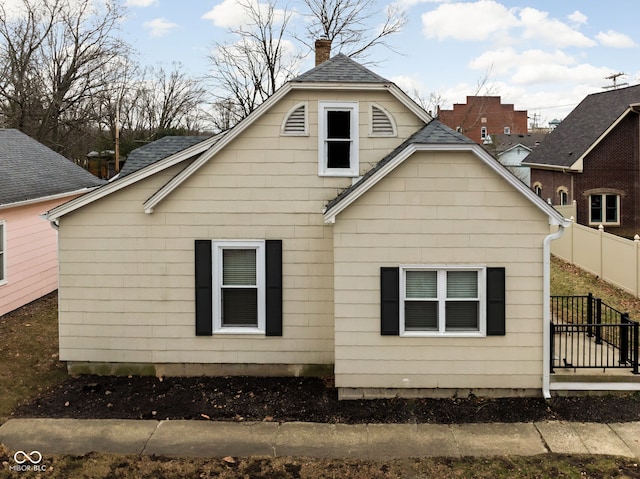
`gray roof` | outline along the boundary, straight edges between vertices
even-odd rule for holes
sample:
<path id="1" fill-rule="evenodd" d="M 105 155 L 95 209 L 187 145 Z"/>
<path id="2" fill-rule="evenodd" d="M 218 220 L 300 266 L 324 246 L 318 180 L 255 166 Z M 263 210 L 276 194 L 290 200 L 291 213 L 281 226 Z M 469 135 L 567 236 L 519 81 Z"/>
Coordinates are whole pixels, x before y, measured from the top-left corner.
<path id="1" fill-rule="evenodd" d="M 549 133 L 544 133 L 511 134 L 499 134 L 491 135 L 493 141 L 493 145 L 497 153 L 500 153 L 509 150 L 515 146 L 522 145 L 530 149 L 538 147 Z"/>
<path id="2" fill-rule="evenodd" d="M 165 137 L 145 145 L 132 151 L 128 156 L 126 161 L 120 172 L 119 178 L 121 178 L 179 152 L 197 144 L 211 137 L 209 136 L 165 136 Z"/>
<path id="3" fill-rule="evenodd" d="M 391 161 L 411 144 L 435 144 L 439 145 L 448 144 L 467 144 L 476 145 L 474 141 L 446 126 L 438 120 L 434 119 L 415 133 L 378 162 L 371 170 L 367 171 L 359 181 L 344 190 L 335 198 L 326 205 L 326 209 L 329 210 L 345 198 L 361 184 L 383 167 L 383 166 Z"/>
<path id="4" fill-rule="evenodd" d="M 328 82 L 351 83 L 390 83 L 390 81 L 374 73 L 342 53 L 337 55 L 293 79 L 292 82 Z"/>
<path id="5" fill-rule="evenodd" d="M 608 91 L 588 95 L 547 137 L 540 145 L 530 153 L 525 162 L 527 164 L 536 164 L 553 165 L 561 167 L 569 167 L 582 156 L 605 131 L 628 109 L 631 104 L 640 103 L 640 85 Z"/>
<path id="6" fill-rule="evenodd" d="M 15 129 L 0 129 L 0 205 L 4 205 L 72 192 L 101 185 L 106 183 L 63 156 L 59 154 L 23 133 Z"/>

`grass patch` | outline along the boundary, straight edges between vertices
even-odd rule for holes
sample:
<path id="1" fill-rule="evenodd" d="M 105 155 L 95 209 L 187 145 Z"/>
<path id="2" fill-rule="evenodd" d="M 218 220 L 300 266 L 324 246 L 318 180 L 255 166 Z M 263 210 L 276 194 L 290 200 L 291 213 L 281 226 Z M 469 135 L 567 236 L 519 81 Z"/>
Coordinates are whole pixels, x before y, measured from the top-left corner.
<path id="1" fill-rule="evenodd" d="M 581 269 L 552 256 L 551 265 L 551 295 L 587 295 L 590 291 L 595 296 L 601 299 L 605 303 L 621 312 L 628 312 L 631 319 L 637 320 L 640 319 L 640 300 L 633 295 L 619 288 L 608 283 L 596 276 L 588 273 Z"/>
<path id="2" fill-rule="evenodd" d="M 134 477 L 139 479 L 172 478 L 178 479 L 195 477 L 229 479 L 241 477 L 256 479 L 268 478 L 295 479 L 351 478 L 360 479 L 438 478 L 443 479 L 465 478 L 500 479 L 523 478 L 574 478 L 578 479 L 597 478 L 640 478 L 640 468 L 635 460 L 619 457 L 547 454 L 529 457 L 447 458 L 429 458 L 368 461 L 347 459 L 338 460 L 284 457 L 271 457 L 196 459 L 114 455 L 93 453 L 83 456 L 45 456 L 42 463 L 47 468 L 41 477 L 52 478 L 103 478 Z M 0 446 L 0 464 L 4 464 L 4 471 L 0 466 L 0 475 L 5 471 L 7 478 L 25 477 L 25 472 L 9 471 L 12 460 L 11 454 Z"/>
<path id="3" fill-rule="evenodd" d="M 0 423 L 4 422 L 10 413 L 21 401 L 39 394 L 48 388 L 63 381 L 67 376 L 65 364 L 58 360 L 58 350 L 57 292 L 54 292 L 17 310 L 0 317 Z"/>

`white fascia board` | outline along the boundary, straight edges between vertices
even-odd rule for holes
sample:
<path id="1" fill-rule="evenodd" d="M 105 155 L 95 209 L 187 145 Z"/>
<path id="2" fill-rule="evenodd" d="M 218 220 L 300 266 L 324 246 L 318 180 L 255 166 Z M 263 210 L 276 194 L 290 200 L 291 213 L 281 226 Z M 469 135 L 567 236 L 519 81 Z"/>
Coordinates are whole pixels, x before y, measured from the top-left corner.
<path id="1" fill-rule="evenodd" d="M 292 89 L 321 90 L 338 90 L 361 91 L 365 90 L 374 91 L 388 91 L 399 101 L 426 124 L 434 118 L 427 112 L 402 90 L 398 86 L 393 83 L 354 83 L 318 82 L 316 83 L 291 83 Z"/>
<path id="2" fill-rule="evenodd" d="M 82 195 L 94 190 L 99 187 L 95 187 L 83 188 L 78 190 L 52 195 L 17 202 L 0 205 L 0 209 L 6 209 L 25 206 L 33 204 L 41 203 L 78 195 Z"/>
<path id="3" fill-rule="evenodd" d="M 345 209 L 374 185 L 414 153 L 420 151 L 452 151 L 468 151 L 473 153 L 488 166 L 502 177 L 517 190 L 526 197 L 549 218 L 549 225 L 559 225 L 568 226 L 572 223 L 565 218 L 555 209 L 536 194 L 477 144 L 467 144 L 463 145 L 457 144 L 410 144 L 395 157 L 357 187 L 345 198 L 329 210 L 324 212 L 324 223 L 335 223 L 336 216 Z"/>
<path id="4" fill-rule="evenodd" d="M 156 206 L 181 184 L 228 144 L 237 137 L 259 118 L 264 113 L 291 90 L 291 83 L 287 83 L 266 100 L 251 113 L 230 130 L 227 134 L 189 166 L 173 178 L 146 200 L 143 206 L 145 213 L 151 214 Z"/>
<path id="5" fill-rule="evenodd" d="M 54 221 L 65 215 L 124 188 L 199 154 L 209 149 L 224 133 L 212 137 L 155 163 L 149 166 L 136 171 L 116 181 L 108 183 L 94 190 L 89 193 L 57 207 L 48 212 L 46 218 L 50 221 Z"/>
<path id="6" fill-rule="evenodd" d="M 348 196 L 328 210 L 324 211 L 324 222 L 328 224 L 335 223 L 336 216 L 363 195 L 389 173 L 416 151 L 416 144 L 409 144 L 406 148 L 397 154 L 394 158 L 357 186 L 350 192 Z"/>
<path id="7" fill-rule="evenodd" d="M 498 152 L 498 156 L 502 156 L 507 153 L 519 147 L 524 149 L 530 152 L 532 151 L 532 149 L 526 146 L 521 143 L 519 143 L 515 145 L 499 153 Z"/>
<path id="8" fill-rule="evenodd" d="M 393 83 L 364 83 L 308 82 L 289 82 L 283 86 L 238 124 L 212 148 L 204 154 L 188 167 L 171 180 L 147 200 L 143 205 L 145 213 L 152 214 L 155 207 L 184 181 L 246 129 L 283 97 L 292 90 L 316 90 L 359 91 L 367 90 L 372 91 L 388 91 L 422 120 L 426 123 L 432 120 L 431 116 Z"/>
<path id="9" fill-rule="evenodd" d="M 603 139 L 607 137 L 610 132 L 624 119 L 627 115 L 633 111 L 633 105 L 631 105 L 596 139 L 574 163 L 571 167 L 572 169 L 577 166 L 579 166 L 581 172 L 582 170 L 583 160 Z"/>

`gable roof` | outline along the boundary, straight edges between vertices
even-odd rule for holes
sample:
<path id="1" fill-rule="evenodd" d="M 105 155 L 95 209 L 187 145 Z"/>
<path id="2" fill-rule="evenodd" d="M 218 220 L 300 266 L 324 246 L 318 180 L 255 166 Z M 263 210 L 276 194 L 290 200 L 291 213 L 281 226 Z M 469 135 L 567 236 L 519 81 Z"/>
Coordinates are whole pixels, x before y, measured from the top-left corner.
<path id="1" fill-rule="evenodd" d="M 102 185 L 104 182 L 68 159 L 16 129 L 0 129 L 0 205 L 9 205 L 37 200 L 43 198 L 62 196 Z"/>
<path id="2" fill-rule="evenodd" d="M 297 83 L 312 82 L 317 83 L 328 82 L 351 83 L 390 83 L 390 81 L 376 74 L 360 64 L 345 55 L 340 53 L 310 70 L 298 76 L 291 81 Z"/>
<path id="3" fill-rule="evenodd" d="M 640 85 L 592 94 L 585 97 L 582 101 L 547 137 L 527 158 L 524 164 L 531 165 L 546 165 L 564 168 L 570 168 L 575 167 L 601 138 L 624 116 L 629 112 L 632 104 L 640 103 Z"/>
<path id="4" fill-rule="evenodd" d="M 324 212 L 325 223 L 334 223 L 337 215 L 361 196 L 394 169 L 417 151 L 470 151 L 525 196 L 540 210 L 549 217 L 549 224 L 567 226 L 568 222 L 559 212 L 539 197 L 529 188 L 503 166 L 483 148 L 472 140 L 434 119 L 404 142 L 372 168 L 357 182 L 343 191 L 326 205 Z"/>
<path id="5" fill-rule="evenodd" d="M 210 138 L 210 136 L 166 136 L 140 147 L 130 152 L 124 165 L 120 172 L 119 178 L 121 178 L 179 152 Z"/>
<path id="6" fill-rule="evenodd" d="M 511 150 L 519 145 L 526 148 L 530 151 L 539 146 L 548 135 L 548 133 L 543 133 L 511 134 L 497 134 L 491 135 L 496 153 L 499 155 Z"/>

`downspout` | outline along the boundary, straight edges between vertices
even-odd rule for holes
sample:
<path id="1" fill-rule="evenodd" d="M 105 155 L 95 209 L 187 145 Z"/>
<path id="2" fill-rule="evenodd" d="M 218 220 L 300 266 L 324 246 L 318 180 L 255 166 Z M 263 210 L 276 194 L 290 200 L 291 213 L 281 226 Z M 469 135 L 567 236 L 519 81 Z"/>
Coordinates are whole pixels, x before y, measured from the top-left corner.
<path id="1" fill-rule="evenodd" d="M 545 399 L 551 399 L 550 388 L 550 341 L 551 329 L 550 325 L 551 319 L 550 288 L 551 270 L 550 266 L 551 246 L 551 241 L 558 239 L 564 234 L 565 226 L 560 224 L 557 232 L 547 235 L 543 242 L 543 378 L 543 383 L 542 392 Z"/>

